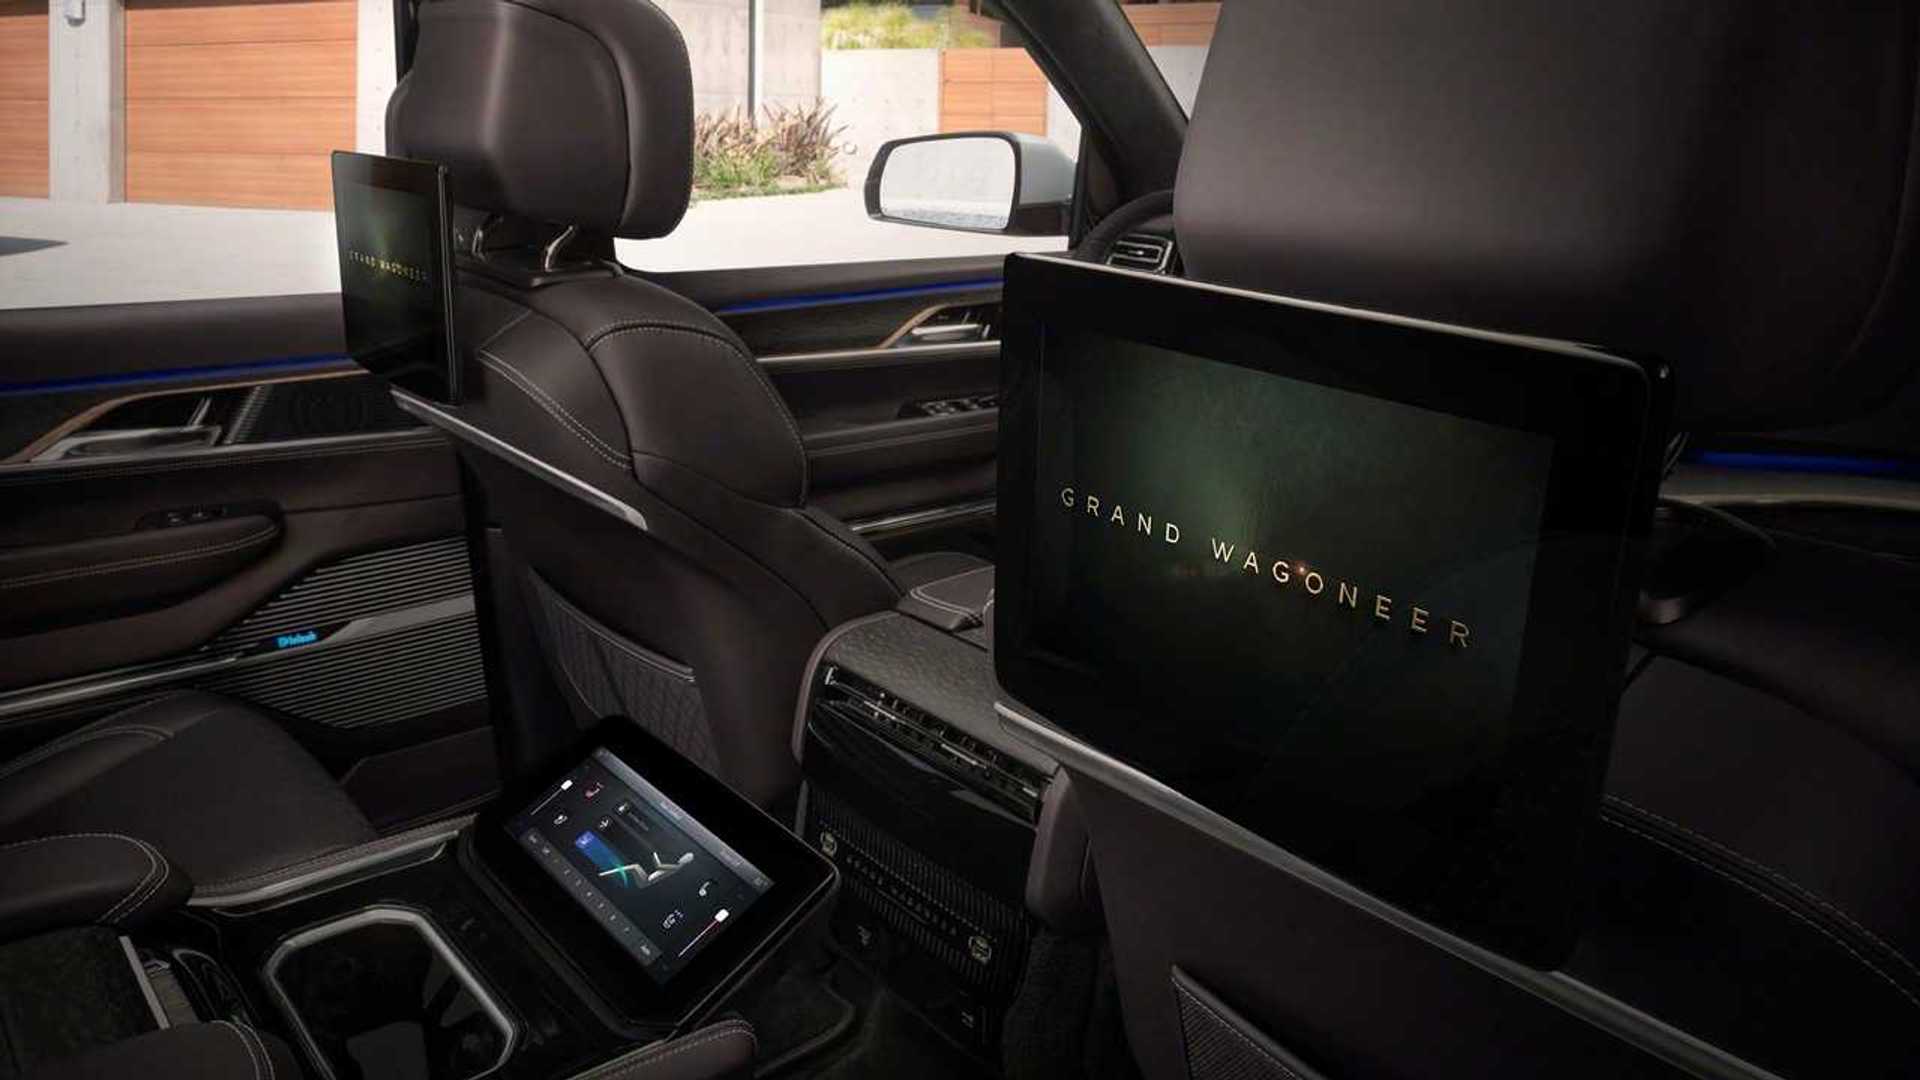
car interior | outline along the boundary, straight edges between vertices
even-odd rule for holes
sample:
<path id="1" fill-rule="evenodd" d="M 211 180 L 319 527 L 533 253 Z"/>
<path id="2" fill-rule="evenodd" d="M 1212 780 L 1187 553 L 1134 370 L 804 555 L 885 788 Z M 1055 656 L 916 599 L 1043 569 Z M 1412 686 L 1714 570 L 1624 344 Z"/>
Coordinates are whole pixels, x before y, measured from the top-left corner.
<path id="1" fill-rule="evenodd" d="M 336 1080 L 974 1078 L 1899 1077 L 1920 1068 L 1920 663 L 1920 6 L 1625 0 L 1596 5 L 1225 0 L 1190 117 L 1113 0 L 1004 0 L 1005 16 L 1081 126 L 1079 158 L 1012 131 L 931 132 L 887 143 L 864 178 L 866 212 L 895 225 L 1062 239 L 1063 252 L 666 272 L 621 266 L 614 244 L 673 234 L 693 196 L 695 85 L 683 34 L 652 0 L 401 0 L 384 155 L 335 154 L 341 292 L 0 311 L 0 1077 Z"/>

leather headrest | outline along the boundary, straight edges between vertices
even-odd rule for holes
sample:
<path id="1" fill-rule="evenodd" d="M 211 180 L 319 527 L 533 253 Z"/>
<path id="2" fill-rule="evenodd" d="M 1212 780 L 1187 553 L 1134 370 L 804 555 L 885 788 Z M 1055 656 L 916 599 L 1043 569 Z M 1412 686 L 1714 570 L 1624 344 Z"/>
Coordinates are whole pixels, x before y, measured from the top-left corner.
<path id="1" fill-rule="evenodd" d="M 1599 3 L 1264 0 L 1228 2 L 1212 45 L 1177 178 L 1175 219 L 1189 275 L 1236 286 L 1500 330 L 1564 338 L 1668 360 L 1676 370 L 1681 423 L 1696 428 L 1762 428 L 1864 413 L 1912 373 L 1916 346 L 1914 236 L 1920 192 L 1914 173 L 1917 5 L 1687 0 L 1609 0 Z"/>
<path id="2" fill-rule="evenodd" d="M 671 232 L 686 210 L 692 183 L 692 88 L 687 49 L 673 21 L 649 0 L 435 0 L 421 5 L 415 61 L 388 104 L 388 152 L 448 165 L 451 199 L 463 206 L 629 238 L 655 237 Z"/>

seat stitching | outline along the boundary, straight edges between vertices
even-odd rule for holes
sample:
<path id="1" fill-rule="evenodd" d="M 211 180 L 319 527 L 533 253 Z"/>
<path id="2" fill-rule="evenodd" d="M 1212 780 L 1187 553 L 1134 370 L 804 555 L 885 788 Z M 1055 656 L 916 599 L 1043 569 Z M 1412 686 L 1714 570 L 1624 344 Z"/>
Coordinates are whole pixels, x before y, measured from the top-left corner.
<path id="1" fill-rule="evenodd" d="M 651 318 L 619 320 L 608 324 L 580 339 L 585 348 L 591 349 L 605 338 L 617 333 L 649 329 L 676 330 L 726 342 L 725 336 L 710 329 L 691 324 L 674 322 L 666 319 Z"/>
<path id="2" fill-rule="evenodd" d="M 700 1047 L 743 1033 L 752 1047 L 754 1057 L 758 1055 L 757 1035 L 748 1024 L 733 1022 L 723 1022 L 724 1030 L 714 1030 L 657 1049 L 652 1047 L 643 1048 L 626 1057 L 577 1075 L 576 1080 L 606 1080 L 631 1073 L 635 1069 L 653 1066 Z"/>
<path id="3" fill-rule="evenodd" d="M 128 899 L 153 877 L 157 866 L 166 866 L 170 875 L 170 864 L 153 846 L 137 838 L 118 833 L 88 832 L 40 837 L 0 844 L 0 852 L 27 846 L 64 840 L 83 839 L 115 839 L 131 844 L 149 859 L 149 866 L 140 879 L 121 900 L 107 909 L 101 917 L 104 921 L 112 922 Z M 156 883 L 146 896 L 142 896 L 127 912 L 134 910 L 158 889 L 160 883 Z"/>
<path id="4" fill-rule="evenodd" d="M 630 469 L 623 456 L 610 444 L 595 433 L 550 395 L 518 371 L 490 352 L 479 349 L 478 353 L 484 365 L 498 372 L 519 390 L 547 412 L 603 459 L 624 471 Z"/>
<path id="5" fill-rule="evenodd" d="M 132 727 L 114 727 L 88 732 L 84 732 L 58 740 L 34 751 L 0 768 L 0 780 L 11 777 L 26 769 L 50 759 L 65 751 L 105 737 L 117 735 L 136 735 L 152 739 L 157 744 L 168 740 L 171 736 L 151 729 Z"/>
<path id="6" fill-rule="evenodd" d="M 899 597 L 899 585 L 885 566 L 878 562 L 864 550 L 822 525 L 803 509 L 799 511 L 799 517 L 815 529 L 836 541 L 843 547 L 853 552 L 862 563 L 876 572 L 895 597 Z"/>
<path id="7" fill-rule="evenodd" d="M 1605 817 L 1606 821 L 1615 827 L 1638 836 L 1671 852 L 1762 899 L 1815 930 L 1874 973 L 1919 1010 L 1920 998 L 1909 991 L 1890 975 L 1835 934 L 1803 914 L 1749 883 L 1661 838 L 1611 817 Z"/>
<path id="8" fill-rule="evenodd" d="M 691 334 L 728 351 L 743 360 L 749 368 L 750 380 L 760 387 L 784 422 L 792 438 L 801 462 L 802 480 L 800 503 L 805 504 L 809 483 L 806 467 L 806 449 L 796 422 L 785 402 L 779 395 L 757 361 L 726 339 L 713 333 L 675 324 L 627 325 L 597 338 L 589 349 L 596 348 L 606 340 L 629 333 L 668 333 L 675 332 Z"/>
<path id="9" fill-rule="evenodd" d="M 198 884 L 205 888 L 232 887 L 248 884 L 257 881 L 271 881 L 294 871 L 318 867 L 332 860 L 352 854 L 375 854 L 369 848 L 383 841 L 377 840 L 363 845 L 342 844 L 334 846 L 321 854 L 296 863 L 292 863 L 248 876 L 210 880 Z M 388 837 L 381 840 L 392 840 L 398 838 Z"/>
<path id="10" fill-rule="evenodd" d="M 691 685 L 697 685 L 698 680 L 690 665 L 684 665 L 661 653 L 658 658 L 646 654 L 650 651 L 637 644 L 624 641 L 610 631 L 599 626 L 598 621 L 568 601 L 549 585 L 543 584 L 554 598 L 579 620 L 581 626 L 608 645 L 637 661 L 663 674 Z M 675 664 L 685 668 L 685 672 L 669 665 Z"/>
<path id="11" fill-rule="evenodd" d="M 1223 1027 L 1227 1033 L 1294 1080 L 1304 1080 L 1298 1072 L 1252 1039 L 1231 1021 L 1176 981 L 1173 987 L 1181 997 L 1203 1010 Z"/>
<path id="12" fill-rule="evenodd" d="M 122 914 L 130 914 L 149 898 L 170 873 L 170 864 L 149 845 L 140 842 L 140 851 L 148 858 L 148 866 L 140 878 L 117 903 L 108 908 L 101 916 L 102 921 L 111 923 Z M 151 883 L 152 891 L 147 888 Z"/>
<path id="13" fill-rule="evenodd" d="M 452 819 L 423 825 L 416 829 L 395 833 L 359 844 L 343 844 L 297 862 L 247 876 L 213 880 L 199 883 L 204 888 L 233 888 L 259 881 L 271 881 L 297 871 L 302 871 L 331 862 L 373 854 L 420 839 L 419 834 L 427 830 L 444 828 Z"/>
<path id="14" fill-rule="evenodd" d="M 920 585 L 909 591 L 911 595 L 931 605 L 953 613 L 973 617 L 978 616 L 974 610 L 950 601 L 936 598 L 928 591 L 933 587 L 994 570 L 993 566 L 977 567 L 977 568 Z M 990 606 L 992 593 L 990 589 L 988 602 Z"/>
<path id="15" fill-rule="evenodd" d="M 0 845 L 0 851 L 63 840 L 78 839 L 105 838 L 121 840 L 142 847 L 145 842 L 133 837 L 118 833 L 100 832 L 83 832 L 79 833 L 60 834 L 8 842 Z"/>
<path id="16" fill-rule="evenodd" d="M 1907 971 L 1920 978 L 1920 969 L 1901 950 L 1884 940 L 1836 905 L 1783 873 L 1684 825 L 1622 797 L 1608 794 L 1605 800 L 1624 806 L 1689 836 L 1721 854 L 1791 889 L 1803 899 L 1826 911 L 1854 931 L 1880 947 L 1903 965 Z"/>
<path id="17" fill-rule="evenodd" d="M 259 1050 L 260 1058 L 264 1064 L 267 1080 L 276 1080 L 276 1071 L 272 1060 L 272 1056 L 258 1032 L 246 1025 L 236 1025 L 244 1038 L 250 1041 Z"/>
<path id="18" fill-rule="evenodd" d="M 253 1076 L 258 1080 L 262 1077 L 260 1064 L 251 1043 L 246 1037 L 238 1024 L 225 1020 L 215 1021 L 217 1026 L 227 1029 L 238 1039 L 249 1062 Z"/>
<path id="19" fill-rule="evenodd" d="M 155 896 L 159 893 L 171 876 L 171 864 L 164 854 L 155 849 L 151 852 L 158 860 L 161 866 L 161 874 L 121 915 L 126 918 L 130 918 Z"/>
<path id="20" fill-rule="evenodd" d="M 927 595 L 924 591 L 925 586 L 917 586 L 909 591 L 909 595 L 927 604 L 943 611 L 970 619 L 975 618 L 975 613 L 972 609 Z"/>
<path id="21" fill-rule="evenodd" d="M 0 590 L 64 580 L 119 572 L 142 567 L 195 560 L 229 552 L 253 545 L 278 533 L 278 525 L 269 526 L 239 539 L 186 552 L 174 552 L 139 557 L 98 564 L 84 569 L 49 571 L 0 581 Z"/>
<path id="22" fill-rule="evenodd" d="M 488 348 L 497 340 L 533 314 L 532 308 L 523 307 L 518 314 L 509 320 L 487 338 L 476 346 L 476 350 L 483 350 Z"/>

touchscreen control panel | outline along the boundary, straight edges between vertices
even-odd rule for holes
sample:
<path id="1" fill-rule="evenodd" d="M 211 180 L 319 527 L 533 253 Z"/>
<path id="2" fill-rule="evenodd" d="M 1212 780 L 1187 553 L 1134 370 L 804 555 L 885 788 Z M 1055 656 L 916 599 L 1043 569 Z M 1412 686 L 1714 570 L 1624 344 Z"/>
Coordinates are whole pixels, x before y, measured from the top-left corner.
<path id="1" fill-rule="evenodd" d="M 552 785 L 539 800 L 508 822 L 507 830 L 519 846 L 587 912 L 617 946 L 633 957 L 656 983 L 664 984 L 709 946 L 774 886 L 768 875 L 609 750 L 600 749 Z"/>

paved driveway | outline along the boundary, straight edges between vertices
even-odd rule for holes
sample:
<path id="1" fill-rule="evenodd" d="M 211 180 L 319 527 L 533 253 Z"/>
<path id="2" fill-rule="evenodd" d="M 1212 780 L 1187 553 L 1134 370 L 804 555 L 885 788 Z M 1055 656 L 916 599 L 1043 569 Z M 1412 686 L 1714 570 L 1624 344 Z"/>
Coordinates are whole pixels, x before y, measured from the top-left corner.
<path id="1" fill-rule="evenodd" d="M 322 292 L 338 289 L 332 215 L 323 212 L 250 210 L 134 204 L 87 205 L 0 197 L 0 308 L 10 308 Z M 849 188 L 811 194 L 702 202 L 692 207 L 674 235 L 656 240 L 618 243 L 621 261 L 645 269 L 678 270 L 930 257 L 1061 248 L 1060 238 L 1018 240 L 879 223 L 866 218 L 859 190 Z"/>

